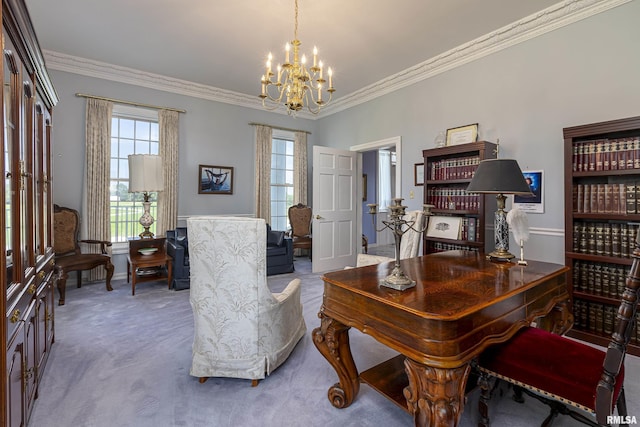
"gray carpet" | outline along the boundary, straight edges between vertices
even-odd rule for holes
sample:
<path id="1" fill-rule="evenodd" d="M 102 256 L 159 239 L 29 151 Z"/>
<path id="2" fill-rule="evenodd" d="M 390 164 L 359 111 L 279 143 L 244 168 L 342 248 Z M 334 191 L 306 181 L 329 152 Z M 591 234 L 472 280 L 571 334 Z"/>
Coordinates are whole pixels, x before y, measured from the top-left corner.
<path id="1" fill-rule="evenodd" d="M 189 374 L 193 325 L 188 291 L 169 291 L 164 282 L 148 282 L 136 286 L 136 296 L 132 298 L 130 285 L 123 281 L 114 281 L 114 291 L 106 293 L 103 283 L 87 284 L 80 289 L 68 287 L 65 305 L 55 310 L 55 341 L 29 423 L 30 427 L 205 426 L 408 426 L 413 424 L 411 416 L 364 384 L 350 408 L 335 409 L 327 399 L 327 389 L 338 380 L 335 372 L 312 344 L 310 333 L 319 323 L 317 313 L 321 303 L 323 285 L 319 275 L 310 273 L 310 263 L 302 257 L 295 260 L 296 273 L 269 277 L 271 290 L 280 291 L 293 277 L 301 277 L 303 287 L 302 296 L 308 331 L 287 361 L 254 389 L 248 380 L 212 378 L 203 384 Z M 503 386 L 505 392 L 491 400 L 492 425 L 515 427 L 540 425 L 547 412 L 546 407 L 532 398 L 521 404 L 513 402 L 507 389 Z M 390 350 L 356 330 L 351 330 L 350 337 L 356 365 L 362 371 L 394 355 Z M 639 386 L 640 360 L 630 356 L 627 360 L 627 397 L 630 414 L 640 418 Z M 477 391 L 469 395 L 461 423 L 464 427 L 477 425 Z M 553 426 L 580 426 L 578 422 L 567 417 L 560 417 Z"/>

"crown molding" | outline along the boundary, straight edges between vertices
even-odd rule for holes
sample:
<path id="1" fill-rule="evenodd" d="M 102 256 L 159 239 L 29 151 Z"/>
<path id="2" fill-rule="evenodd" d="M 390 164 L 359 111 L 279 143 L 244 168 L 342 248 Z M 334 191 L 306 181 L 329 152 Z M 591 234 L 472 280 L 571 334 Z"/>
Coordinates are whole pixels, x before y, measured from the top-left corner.
<path id="1" fill-rule="evenodd" d="M 566 0 L 450 50 L 335 100 L 317 115 L 301 112 L 297 114 L 300 118 L 313 119 L 325 117 L 374 99 L 515 45 L 629 2 L 633 0 Z M 106 63 L 45 50 L 44 55 L 48 69 L 56 70 L 159 90 L 197 98 L 250 108 L 263 110 L 262 104 L 258 97 L 241 93 Z M 285 109 L 273 110 L 274 113 L 286 114 Z"/>

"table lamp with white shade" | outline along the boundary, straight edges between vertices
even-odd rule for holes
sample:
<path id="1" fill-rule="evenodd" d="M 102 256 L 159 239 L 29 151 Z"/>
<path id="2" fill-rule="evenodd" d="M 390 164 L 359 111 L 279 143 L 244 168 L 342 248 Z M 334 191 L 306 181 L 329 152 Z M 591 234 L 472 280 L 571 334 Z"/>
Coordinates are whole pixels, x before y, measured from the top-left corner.
<path id="1" fill-rule="evenodd" d="M 158 155 L 142 154 L 128 155 L 129 169 L 129 192 L 134 193 L 143 193 L 144 197 L 143 205 L 144 212 L 139 221 L 145 230 L 139 235 L 142 238 L 153 238 L 154 234 L 148 230 L 155 220 L 150 213 L 150 208 L 149 193 L 163 191 L 164 189 L 164 174 L 162 162 L 162 158 Z"/>

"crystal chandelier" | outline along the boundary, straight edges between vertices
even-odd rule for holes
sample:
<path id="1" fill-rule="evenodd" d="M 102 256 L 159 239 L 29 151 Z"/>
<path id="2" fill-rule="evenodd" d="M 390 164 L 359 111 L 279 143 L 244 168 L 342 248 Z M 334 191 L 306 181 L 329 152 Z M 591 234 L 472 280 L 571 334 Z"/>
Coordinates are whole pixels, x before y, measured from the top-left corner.
<path id="1" fill-rule="evenodd" d="M 306 64 L 306 55 L 299 53 L 301 43 L 298 39 L 297 33 L 298 29 L 298 1 L 295 0 L 295 16 L 294 39 L 291 44 L 287 43 L 285 47 L 285 61 L 282 65 L 278 64 L 275 75 L 272 71 L 272 53 L 268 54 L 265 73 L 261 78 L 262 91 L 260 97 L 262 99 L 263 107 L 269 110 L 276 110 L 283 102 L 289 115 L 294 115 L 305 107 L 313 114 L 318 114 L 321 108 L 331 102 L 333 92 L 335 91 L 332 80 L 332 71 L 330 66 L 327 70 L 328 82 L 323 76 L 324 70 L 322 61 L 318 61 L 318 52 L 315 46 L 313 52 L 313 64 L 307 71 Z M 291 48 L 293 52 L 293 62 L 290 61 Z M 324 90 L 327 94 L 323 100 Z"/>

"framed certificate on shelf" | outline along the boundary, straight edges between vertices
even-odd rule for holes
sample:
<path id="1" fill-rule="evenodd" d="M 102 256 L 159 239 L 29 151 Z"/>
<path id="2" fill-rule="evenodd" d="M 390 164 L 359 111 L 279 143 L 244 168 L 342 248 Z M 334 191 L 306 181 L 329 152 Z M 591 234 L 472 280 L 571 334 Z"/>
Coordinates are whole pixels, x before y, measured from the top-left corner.
<path id="1" fill-rule="evenodd" d="M 469 143 L 477 141 L 478 133 L 478 123 L 460 127 L 448 129 L 446 135 L 446 144 L 447 146 L 463 144 Z"/>
<path id="2" fill-rule="evenodd" d="M 461 217 L 447 216 L 433 216 L 429 218 L 429 222 L 426 234 L 427 237 L 431 237 L 447 239 L 458 240 L 460 235 L 462 219 Z"/>

